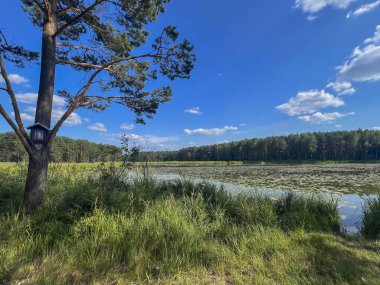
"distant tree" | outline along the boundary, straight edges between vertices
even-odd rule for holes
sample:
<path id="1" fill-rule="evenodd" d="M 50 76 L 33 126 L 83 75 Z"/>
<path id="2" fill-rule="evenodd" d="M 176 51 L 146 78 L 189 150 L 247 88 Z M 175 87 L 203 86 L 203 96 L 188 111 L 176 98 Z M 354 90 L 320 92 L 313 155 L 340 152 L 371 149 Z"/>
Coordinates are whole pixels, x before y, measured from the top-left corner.
<path id="1" fill-rule="evenodd" d="M 221 161 L 276 161 L 291 160 L 295 161 L 308 160 L 378 160 L 380 152 L 380 131 L 371 130 L 358 130 L 356 131 L 349 131 L 309 133 L 275 137 L 248 139 L 240 141 L 214 145 L 186 148 L 177 151 L 163 152 L 144 152 L 140 154 L 139 159 L 143 161 L 170 161 L 174 160 L 185 161 L 193 160 L 196 161 L 203 160 L 208 161 L 212 160 Z"/>
<path id="2" fill-rule="evenodd" d="M 172 80 L 179 78 L 189 78 L 195 58 L 192 45 L 188 40 L 178 41 L 179 34 L 174 26 L 167 27 L 159 34 L 150 47 L 146 47 L 148 32 L 145 27 L 165 11 L 164 5 L 171 0 L 22 0 L 23 8 L 29 15 L 32 23 L 42 31 L 42 41 L 40 53 L 29 51 L 24 47 L 12 44 L 6 38 L 4 32 L 0 31 L 0 62 L 1 74 L 5 82 L 5 87 L 1 87 L 1 91 L 8 93 L 12 103 L 15 122 L 0 104 L 0 112 L 15 132 L 29 155 L 29 167 L 24 196 L 24 205 L 27 213 L 33 213 L 43 204 L 50 150 L 57 134 L 63 124 L 76 109 L 85 108 L 96 111 L 102 111 L 113 103 L 127 107 L 136 114 L 138 123 L 144 123 L 144 117 L 151 118 L 160 104 L 170 100 L 172 93 L 170 86 L 147 90 L 146 83 L 150 80 L 157 80 L 160 73 Z M 50 138 L 46 144 L 33 144 L 24 128 L 17 102 L 4 62 L 7 61 L 21 67 L 27 62 L 36 61 L 40 58 L 40 77 L 35 119 L 35 123 L 39 123 L 51 129 Z M 51 128 L 53 97 L 55 86 L 55 70 L 57 65 L 67 66 L 86 75 L 86 83 L 73 94 L 68 90 L 57 90 L 57 94 L 66 99 L 67 109 L 55 125 Z M 100 86 L 102 93 L 94 93 L 94 85 Z M 119 95 L 114 95 L 114 90 L 118 90 Z"/>

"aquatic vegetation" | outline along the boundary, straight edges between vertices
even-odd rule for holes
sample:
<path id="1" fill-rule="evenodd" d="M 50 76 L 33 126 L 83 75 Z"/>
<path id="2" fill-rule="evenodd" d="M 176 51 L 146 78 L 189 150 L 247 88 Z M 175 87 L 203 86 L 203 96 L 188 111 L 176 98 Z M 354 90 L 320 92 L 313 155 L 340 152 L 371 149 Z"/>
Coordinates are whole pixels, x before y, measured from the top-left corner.
<path id="1" fill-rule="evenodd" d="M 322 192 L 349 194 L 375 194 L 380 193 L 380 165 L 376 164 L 296 164 L 294 165 L 263 165 L 241 166 L 226 166 L 178 167 L 154 167 L 155 172 L 159 174 L 168 173 L 172 173 L 187 177 L 204 179 L 213 181 L 217 181 L 261 188 L 298 191 L 315 193 Z"/>

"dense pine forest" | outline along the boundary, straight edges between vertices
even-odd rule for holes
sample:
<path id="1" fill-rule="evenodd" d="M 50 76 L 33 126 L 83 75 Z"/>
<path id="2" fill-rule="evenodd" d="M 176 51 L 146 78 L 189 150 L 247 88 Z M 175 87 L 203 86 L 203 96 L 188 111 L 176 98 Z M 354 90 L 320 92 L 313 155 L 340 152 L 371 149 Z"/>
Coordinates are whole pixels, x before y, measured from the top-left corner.
<path id="1" fill-rule="evenodd" d="M 50 158 L 51 162 L 98 162 L 103 161 L 105 162 L 115 160 L 120 160 L 121 156 L 121 149 L 112 145 L 99 144 L 90 142 L 86 140 L 76 140 L 66 137 L 57 137 L 56 142 L 52 147 L 52 152 Z M 18 162 L 27 161 L 27 154 L 15 134 L 11 132 L 0 134 L 0 162 Z"/>
<path id="2" fill-rule="evenodd" d="M 144 161 L 253 161 L 288 161 L 343 160 L 357 161 L 364 160 L 375 160 L 380 159 L 380 131 L 366 130 L 357 130 L 354 131 L 320 132 L 314 133 L 294 134 L 286 136 L 277 136 L 273 137 L 248 139 L 240 141 L 220 144 L 196 147 L 185 148 L 178 151 L 156 152 L 148 152 L 142 153 L 140 159 Z"/>
<path id="3" fill-rule="evenodd" d="M 380 159 L 380 131 L 366 130 L 358 130 L 354 131 L 322 132 L 314 133 L 294 134 L 286 136 L 278 136 L 263 138 L 256 138 L 233 142 L 220 144 L 186 148 L 176 151 L 141 152 L 138 160 L 155 162 L 166 161 L 250 161 L 254 162 L 261 161 L 300 161 L 331 160 L 367 161 Z M 83 140 L 76 140 L 66 137 L 58 137 L 55 145 L 53 145 L 50 160 L 54 162 L 93 162 L 121 160 L 121 149 L 112 145 L 99 144 Z M 14 162 L 27 161 L 27 154 L 13 132 L 0 134 L 0 162 Z"/>

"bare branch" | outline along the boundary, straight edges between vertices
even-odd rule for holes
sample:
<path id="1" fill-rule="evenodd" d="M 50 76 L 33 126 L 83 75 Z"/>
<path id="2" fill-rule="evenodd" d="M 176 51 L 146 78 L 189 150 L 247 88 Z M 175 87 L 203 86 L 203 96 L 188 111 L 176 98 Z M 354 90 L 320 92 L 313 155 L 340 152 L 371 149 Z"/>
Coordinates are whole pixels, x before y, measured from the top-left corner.
<path id="1" fill-rule="evenodd" d="M 0 105 L 0 113 L 12 128 L 20 140 L 23 145 L 25 149 L 29 154 L 33 154 L 33 152 L 34 152 L 32 147 L 26 139 L 22 133 L 17 127 L 15 123 L 13 121 L 9 116 L 1 104 Z"/>
<path id="2" fill-rule="evenodd" d="M 3 39 L 6 45 L 9 46 L 10 46 L 5 36 L 1 30 L 0 31 L 0 35 Z"/>
<path id="3" fill-rule="evenodd" d="M 84 10 L 83 12 L 79 14 L 75 17 L 59 28 L 58 29 L 53 36 L 54 37 L 56 37 L 61 33 L 67 28 L 72 25 L 73 25 L 82 18 L 90 12 L 97 6 L 102 3 L 106 1 L 104 0 L 95 0 L 95 2 Z"/>
<path id="4" fill-rule="evenodd" d="M 95 72 L 93 74 L 88 81 L 81 89 L 80 94 L 79 92 L 75 99 L 72 103 L 68 109 L 59 120 L 54 127 L 51 133 L 50 139 L 48 143 L 49 148 L 52 144 L 59 130 L 67 118 L 78 108 L 77 103 L 84 97 L 91 85 L 94 80 L 101 72 L 113 64 L 111 63 L 104 65 L 103 67 L 99 69 Z"/>
<path id="5" fill-rule="evenodd" d="M 6 86 L 6 90 L 10 97 L 15 115 L 15 117 L 19 130 L 24 137 L 27 142 L 31 143 L 29 138 L 24 128 L 19 109 L 17 102 L 16 96 L 12 88 L 12 86 L 7 74 L 6 71 L 2 57 L 0 55 L 0 68 L 1 74 L 4 79 Z"/>
<path id="6" fill-rule="evenodd" d="M 67 118 L 77 109 L 83 106 L 82 104 L 78 104 L 85 96 L 92 84 L 95 79 L 102 71 L 107 70 L 114 65 L 124 61 L 133 60 L 141 58 L 153 57 L 153 58 L 162 56 L 158 55 L 153 55 L 150 53 L 138 56 L 131 56 L 117 59 L 113 61 L 109 62 L 101 67 L 96 71 L 92 75 L 87 82 L 79 91 L 75 99 L 67 110 L 59 120 L 54 127 L 51 133 L 51 137 L 48 143 L 49 148 L 52 144 L 59 130 Z M 103 100 L 109 100 L 108 97 Z"/>
<path id="7" fill-rule="evenodd" d="M 80 11 L 80 9 L 70 6 L 64 9 L 58 10 L 57 13 L 59 15 L 64 14 L 68 12 L 72 12 L 79 13 Z"/>
<path id="8" fill-rule="evenodd" d="M 103 66 L 97 65 L 86 63 L 79 62 L 75 62 L 63 60 L 57 60 L 56 62 L 57 64 L 68 65 L 76 66 L 80 67 L 96 69 L 100 69 L 110 71 L 112 72 L 112 69 L 110 68 L 101 69 L 103 68 Z"/>
<path id="9" fill-rule="evenodd" d="M 57 47 L 61 47 L 60 46 L 64 47 L 68 47 L 72 49 L 77 49 L 77 50 L 81 49 L 83 50 L 96 52 L 101 53 L 105 53 L 105 51 L 84 46 L 78 46 L 70 43 L 64 42 L 58 42 L 57 45 Z"/>

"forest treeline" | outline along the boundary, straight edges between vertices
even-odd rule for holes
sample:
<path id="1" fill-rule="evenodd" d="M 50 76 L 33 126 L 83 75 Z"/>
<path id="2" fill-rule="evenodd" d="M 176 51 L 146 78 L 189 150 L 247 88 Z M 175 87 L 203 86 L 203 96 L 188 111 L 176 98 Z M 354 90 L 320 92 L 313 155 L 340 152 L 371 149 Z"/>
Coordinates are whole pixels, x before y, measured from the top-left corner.
<path id="1" fill-rule="evenodd" d="M 140 154 L 140 161 L 253 161 L 302 161 L 325 160 L 348 160 L 352 161 L 369 160 L 375 160 L 380 159 L 380 131 L 366 130 L 357 130 L 355 131 L 319 132 L 313 133 L 295 134 L 284 136 L 276 136 L 272 137 L 247 139 L 240 141 L 220 144 L 186 148 L 176 151 L 145 152 Z"/>
<path id="2" fill-rule="evenodd" d="M 120 148 L 112 145 L 99 144 L 87 141 L 88 140 L 76 140 L 66 137 L 57 137 L 55 142 L 52 147 L 52 151 L 50 157 L 50 162 L 104 162 L 121 160 L 122 153 Z M 15 134 L 10 132 L 0 134 L 0 161 L 5 162 L 20 162 L 29 160 L 27 154 Z"/>

